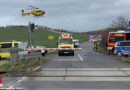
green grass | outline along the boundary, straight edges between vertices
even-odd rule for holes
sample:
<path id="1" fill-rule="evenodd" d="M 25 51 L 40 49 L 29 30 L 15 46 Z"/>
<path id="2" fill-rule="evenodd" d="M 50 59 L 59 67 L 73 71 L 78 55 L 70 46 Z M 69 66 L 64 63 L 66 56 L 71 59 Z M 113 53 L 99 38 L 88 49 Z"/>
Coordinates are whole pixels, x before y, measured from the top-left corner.
<path id="1" fill-rule="evenodd" d="M 44 64 L 49 61 L 48 59 L 41 57 L 40 61 L 38 58 L 28 59 L 22 59 L 18 61 L 18 65 L 16 66 L 12 66 L 11 67 L 10 62 L 5 63 L 7 64 L 0 65 L 0 72 L 7 72 L 6 74 L 8 74 L 8 72 L 14 71 L 20 70 L 21 69 L 25 69 L 31 67 L 33 67 Z M 1 78 L 1 74 L 0 76 Z"/>
<path id="2" fill-rule="evenodd" d="M 50 31 L 47 31 L 47 29 L 43 29 L 41 28 L 37 30 L 35 30 L 37 31 L 33 33 L 33 43 L 38 46 L 54 47 L 57 47 L 56 43 L 57 43 L 59 35 L 59 33 L 55 33 Z M 13 27 L 11 28 L 0 28 L 0 42 L 12 40 L 24 41 L 28 41 L 28 35 L 27 31 L 28 32 L 27 28 L 19 27 Z M 75 39 L 79 39 L 80 42 L 83 42 L 88 40 L 88 34 L 72 34 L 73 38 Z M 54 40 L 48 40 L 48 36 L 50 35 L 53 35 L 54 36 Z"/>

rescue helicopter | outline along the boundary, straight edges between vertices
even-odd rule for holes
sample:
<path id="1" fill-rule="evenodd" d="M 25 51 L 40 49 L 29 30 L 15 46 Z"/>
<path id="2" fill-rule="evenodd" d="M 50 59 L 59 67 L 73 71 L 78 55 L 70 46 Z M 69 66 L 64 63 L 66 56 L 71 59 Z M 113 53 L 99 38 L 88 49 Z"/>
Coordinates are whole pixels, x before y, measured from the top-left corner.
<path id="1" fill-rule="evenodd" d="M 45 14 L 45 11 L 41 10 L 40 9 L 33 6 L 28 6 L 31 7 L 33 10 L 29 12 L 24 12 L 26 11 L 22 10 L 21 9 L 22 13 L 21 15 L 24 17 L 24 16 L 32 14 L 32 15 L 37 16 L 41 16 Z"/>

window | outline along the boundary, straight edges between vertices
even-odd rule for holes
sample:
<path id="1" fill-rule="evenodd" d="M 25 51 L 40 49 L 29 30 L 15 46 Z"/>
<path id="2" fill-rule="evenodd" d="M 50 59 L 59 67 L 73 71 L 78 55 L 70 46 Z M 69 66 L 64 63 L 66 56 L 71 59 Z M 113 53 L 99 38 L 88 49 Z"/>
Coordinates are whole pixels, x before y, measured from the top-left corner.
<path id="1" fill-rule="evenodd" d="M 38 10 L 40 11 L 36 11 L 36 13 L 40 13 L 44 11 Z"/>
<path id="2" fill-rule="evenodd" d="M 72 39 L 60 39 L 59 44 L 72 44 Z"/>
<path id="3" fill-rule="evenodd" d="M 114 36 L 112 38 L 111 36 L 109 42 L 114 43 L 120 41 L 124 41 L 124 37 L 122 36 L 123 37 L 119 36 L 121 37 L 117 36 L 119 37 Z"/>
<path id="4" fill-rule="evenodd" d="M 125 46 L 130 46 L 130 42 L 125 42 Z"/>
<path id="5" fill-rule="evenodd" d="M 14 47 L 18 47 L 18 43 L 14 43 Z"/>
<path id="6" fill-rule="evenodd" d="M 116 44 L 118 45 L 116 46 L 130 46 L 130 42 L 120 42 Z"/>
<path id="7" fill-rule="evenodd" d="M 120 42 L 116 45 L 119 46 L 125 46 L 125 42 Z"/>
<path id="8" fill-rule="evenodd" d="M 12 47 L 12 43 L 5 43 L 7 44 L 2 44 L 0 45 L 1 47 L 0 48 L 11 48 Z"/>

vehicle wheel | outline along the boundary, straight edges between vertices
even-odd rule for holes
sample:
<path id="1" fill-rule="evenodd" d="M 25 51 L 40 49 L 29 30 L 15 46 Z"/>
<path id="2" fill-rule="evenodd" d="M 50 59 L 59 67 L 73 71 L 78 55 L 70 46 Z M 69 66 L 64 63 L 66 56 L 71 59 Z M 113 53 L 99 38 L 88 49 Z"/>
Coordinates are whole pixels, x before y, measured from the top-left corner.
<path id="1" fill-rule="evenodd" d="M 123 53 L 120 51 L 116 53 L 118 54 L 117 55 L 121 57 L 122 55 L 123 57 Z"/>

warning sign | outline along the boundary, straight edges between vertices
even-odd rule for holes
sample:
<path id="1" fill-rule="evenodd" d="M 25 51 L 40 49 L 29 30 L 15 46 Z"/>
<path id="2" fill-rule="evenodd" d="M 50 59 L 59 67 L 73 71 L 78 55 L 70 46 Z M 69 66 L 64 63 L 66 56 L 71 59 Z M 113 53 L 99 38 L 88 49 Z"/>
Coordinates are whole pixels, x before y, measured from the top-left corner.
<path id="1" fill-rule="evenodd" d="M 55 36 L 51 35 L 47 37 L 49 38 L 47 39 L 53 40 L 55 38 L 53 37 Z"/>

